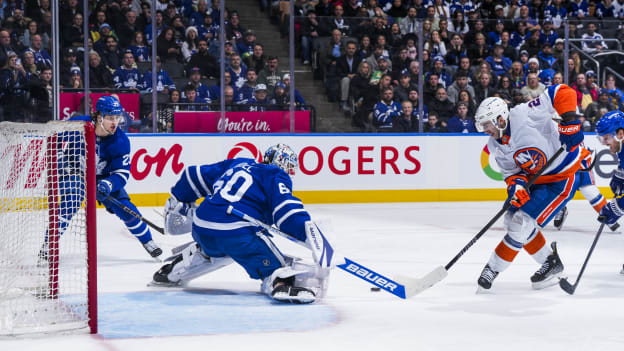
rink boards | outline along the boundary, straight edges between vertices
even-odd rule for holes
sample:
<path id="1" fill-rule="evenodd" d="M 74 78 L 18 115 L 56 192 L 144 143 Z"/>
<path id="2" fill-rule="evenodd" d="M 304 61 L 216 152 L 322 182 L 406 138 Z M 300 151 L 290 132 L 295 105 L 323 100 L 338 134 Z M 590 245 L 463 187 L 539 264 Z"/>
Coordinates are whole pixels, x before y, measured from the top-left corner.
<path id="1" fill-rule="evenodd" d="M 194 134 L 143 135 L 129 135 L 132 147 L 132 176 L 126 188 L 137 206 L 160 206 L 167 200 L 169 190 L 187 166 L 218 162 L 226 158 L 245 157 L 261 160 L 263 151 L 277 142 L 289 144 L 299 155 L 300 168 L 293 177 L 294 193 L 306 203 L 422 202 L 437 201 L 478 201 L 501 200 L 506 196 L 505 187 L 495 162 L 487 149 L 487 136 L 454 134 L 434 135 L 274 135 L 267 136 Z M 614 157 L 598 142 L 594 135 L 586 135 L 586 146 L 597 150 L 594 172 L 597 185 L 606 193 L 610 177 L 617 164 Z"/>

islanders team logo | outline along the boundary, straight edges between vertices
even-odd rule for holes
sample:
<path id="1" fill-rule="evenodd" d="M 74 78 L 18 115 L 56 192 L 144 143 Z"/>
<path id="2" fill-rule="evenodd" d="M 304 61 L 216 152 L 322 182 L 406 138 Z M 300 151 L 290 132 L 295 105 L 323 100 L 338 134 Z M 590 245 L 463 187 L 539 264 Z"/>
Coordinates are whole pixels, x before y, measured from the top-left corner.
<path id="1" fill-rule="evenodd" d="M 538 172 L 546 163 L 547 159 L 545 154 L 540 150 L 533 147 L 521 149 L 514 154 L 514 159 L 518 167 L 519 167 L 529 174 L 534 174 Z"/>
<path id="2" fill-rule="evenodd" d="M 247 142 L 240 142 L 235 145 L 227 154 L 227 159 L 232 159 L 237 157 L 240 153 L 247 154 L 251 154 L 251 158 L 254 158 L 260 164 L 263 160 L 262 150 L 261 152 L 256 146 L 251 143 Z M 249 155 L 241 155 L 244 157 L 249 157 Z"/>
<path id="3" fill-rule="evenodd" d="M 494 180 L 498 181 L 502 181 L 503 179 L 502 175 L 501 173 L 496 171 L 491 167 L 489 159 L 490 159 L 490 152 L 487 146 L 488 145 L 485 145 L 481 153 L 481 165 L 484 172 L 488 177 Z"/>

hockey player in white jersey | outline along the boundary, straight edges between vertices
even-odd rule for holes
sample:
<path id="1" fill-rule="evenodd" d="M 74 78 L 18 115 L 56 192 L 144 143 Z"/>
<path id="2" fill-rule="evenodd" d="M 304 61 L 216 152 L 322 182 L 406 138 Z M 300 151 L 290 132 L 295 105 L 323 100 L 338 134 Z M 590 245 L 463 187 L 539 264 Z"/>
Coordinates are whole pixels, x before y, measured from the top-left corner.
<path id="1" fill-rule="evenodd" d="M 507 184 L 507 189 L 512 206 L 505 215 L 504 226 L 507 233 L 490 257 L 478 280 L 480 290 L 489 289 L 497 275 L 508 267 L 521 249 L 525 249 L 541 266 L 531 277 L 533 288 L 540 289 L 555 284 L 554 278 L 563 271 L 563 265 L 558 255 L 554 241 L 549 248 L 540 229 L 544 227 L 573 196 L 578 187 L 579 179 L 577 173 L 590 152 L 580 146 L 583 140 L 581 126 L 576 113 L 576 92 L 566 85 L 553 85 L 538 97 L 526 103 L 516 106 L 510 112 L 504 100 L 496 97 L 485 99 L 478 108 L 475 118 L 477 131 L 484 132 L 491 136 L 487 146 L 493 152 Z M 527 180 L 540 170 L 563 144 L 567 150 L 560 154 L 536 181 L 531 189 L 526 188 Z M 558 127 L 551 119 L 555 113 L 563 118 Z"/>
<path id="2" fill-rule="evenodd" d="M 333 248 L 312 220 L 300 200 L 292 195 L 292 184 L 289 174 L 293 173 L 298 164 L 296 153 L 287 145 L 279 144 L 273 146 L 266 151 L 263 164 L 244 158 L 230 159 L 214 164 L 188 167 L 171 190 L 172 195 L 165 206 L 165 224 L 167 232 L 175 235 L 191 232 L 194 240 L 180 253 L 170 258 L 171 261 L 154 274 L 152 285 L 179 285 L 235 262 L 242 266 L 251 278 L 262 280 L 262 292 L 281 302 L 311 303 L 325 295 L 329 271 L 332 265 Z M 312 251 L 315 264 L 307 264 L 298 258 L 287 256 L 280 252 L 268 235 L 261 228 L 230 214 L 229 206 L 255 219 L 275 226 L 280 230 L 291 235 L 293 240 L 305 243 Z M 205 198 L 196 209 L 194 205 L 199 198 Z"/>

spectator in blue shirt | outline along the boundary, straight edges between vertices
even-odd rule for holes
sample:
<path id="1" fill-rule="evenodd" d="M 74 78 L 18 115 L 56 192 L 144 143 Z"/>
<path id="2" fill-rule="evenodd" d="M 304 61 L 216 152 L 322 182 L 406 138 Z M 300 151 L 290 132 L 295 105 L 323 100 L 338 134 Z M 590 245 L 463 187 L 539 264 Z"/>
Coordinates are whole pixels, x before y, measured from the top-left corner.
<path id="1" fill-rule="evenodd" d="M 474 120 L 468 117 L 468 106 L 464 101 L 457 103 L 457 112 L 455 116 L 451 117 L 447 123 L 447 128 L 448 132 L 453 133 L 477 133 L 474 124 Z"/>
<path id="2" fill-rule="evenodd" d="M 393 90 L 390 86 L 382 89 L 381 95 L 382 95 L 381 101 L 376 104 L 374 108 L 374 124 L 380 129 L 391 129 L 393 126 L 393 119 L 397 118 L 401 115 L 402 107 L 399 103 L 393 100 Z"/>

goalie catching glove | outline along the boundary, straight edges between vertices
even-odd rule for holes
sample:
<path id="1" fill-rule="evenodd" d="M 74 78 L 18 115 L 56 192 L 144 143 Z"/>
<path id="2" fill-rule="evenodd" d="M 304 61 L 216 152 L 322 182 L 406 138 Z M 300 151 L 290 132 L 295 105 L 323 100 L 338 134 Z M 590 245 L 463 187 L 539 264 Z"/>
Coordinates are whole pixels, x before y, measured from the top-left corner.
<path id="1" fill-rule="evenodd" d="M 526 176 L 520 175 L 509 176 L 506 180 L 508 195 L 512 206 L 519 208 L 523 205 L 530 200 L 530 195 L 528 189 L 526 188 L 527 182 Z"/>
<path id="2" fill-rule="evenodd" d="M 196 203 L 186 203 L 178 201 L 175 196 L 171 196 L 167 201 L 164 208 L 165 228 L 165 234 L 172 235 L 181 235 L 189 233 L 192 231 L 192 225 Z"/>

